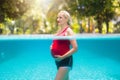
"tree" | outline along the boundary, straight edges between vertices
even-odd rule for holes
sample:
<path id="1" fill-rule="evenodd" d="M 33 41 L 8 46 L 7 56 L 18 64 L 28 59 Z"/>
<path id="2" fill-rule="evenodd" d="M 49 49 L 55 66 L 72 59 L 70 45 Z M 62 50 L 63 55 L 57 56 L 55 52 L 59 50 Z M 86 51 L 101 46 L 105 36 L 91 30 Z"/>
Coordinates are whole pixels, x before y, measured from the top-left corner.
<path id="1" fill-rule="evenodd" d="M 0 0 L 0 22 L 4 22 L 6 17 L 12 19 L 16 19 L 20 17 L 26 12 L 29 7 L 28 3 L 29 5 L 29 2 L 25 0 Z"/>
<path id="2" fill-rule="evenodd" d="M 107 28 L 107 33 L 109 29 L 109 25 L 108 24 L 110 20 L 114 18 L 115 14 L 115 10 L 116 6 L 112 5 L 115 3 L 113 2 L 119 3 L 119 0 L 118 1 L 116 0 L 75 0 L 71 2 L 69 1 L 71 0 L 67 0 L 69 5 L 69 11 L 71 11 L 71 13 L 75 15 L 77 11 L 77 17 L 82 17 L 86 16 L 87 17 L 94 16 L 94 17 L 97 22 L 97 26 L 99 30 L 99 33 L 102 33 L 102 23 L 105 22 L 106 22 Z M 116 7 L 120 7 L 120 5 L 119 5 Z"/>

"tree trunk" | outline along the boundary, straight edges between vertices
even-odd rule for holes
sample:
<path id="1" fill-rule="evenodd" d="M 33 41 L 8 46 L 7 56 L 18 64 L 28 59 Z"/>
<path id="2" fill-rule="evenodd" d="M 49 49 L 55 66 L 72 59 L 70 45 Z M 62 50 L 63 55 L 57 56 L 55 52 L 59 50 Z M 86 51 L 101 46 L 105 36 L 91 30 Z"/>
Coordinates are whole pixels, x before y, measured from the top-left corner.
<path id="1" fill-rule="evenodd" d="M 90 17 L 88 17 L 88 33 L 90 33 Z"/>
<path id="2" fill-rule="evenodd" d="M 107 33 L 109 33 L 109 21 L 106 21 Z"/>
<path id="3" fill-rule="evenodd" d="M 99 33 L 102 33 L 102 24 L 101 19 L 98 19 L 97 24 L 98 22 L 98 27 Z"/>

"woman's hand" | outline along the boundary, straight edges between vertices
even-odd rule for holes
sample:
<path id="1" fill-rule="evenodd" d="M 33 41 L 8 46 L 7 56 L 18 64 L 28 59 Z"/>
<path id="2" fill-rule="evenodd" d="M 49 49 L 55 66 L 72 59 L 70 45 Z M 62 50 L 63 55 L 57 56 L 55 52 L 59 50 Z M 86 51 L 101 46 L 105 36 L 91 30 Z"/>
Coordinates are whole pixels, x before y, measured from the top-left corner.
<path id="1" fill-rule="evenodd" d="M 54 56 L 56 61 L 60 61 L 64 59 L 63 56 L 57 55 Z"/>

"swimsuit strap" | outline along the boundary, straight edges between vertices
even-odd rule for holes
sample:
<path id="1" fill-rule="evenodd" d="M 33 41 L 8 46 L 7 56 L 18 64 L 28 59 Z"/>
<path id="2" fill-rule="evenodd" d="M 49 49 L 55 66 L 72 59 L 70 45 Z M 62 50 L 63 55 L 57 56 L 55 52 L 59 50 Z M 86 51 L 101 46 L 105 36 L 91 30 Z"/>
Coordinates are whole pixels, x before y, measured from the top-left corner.
<path id="1" fill-rule="evenodd" d="M 68 25 L 62 32 L 62 33 L 64 32 L 68 29 Z"/>
<path id="2" fill-rule="evenodd" d="M 68 25 L 67 27 L 65 27 L 63 31 L 58 34 L 58 35 L 63 33 L 68 29 Z"/>

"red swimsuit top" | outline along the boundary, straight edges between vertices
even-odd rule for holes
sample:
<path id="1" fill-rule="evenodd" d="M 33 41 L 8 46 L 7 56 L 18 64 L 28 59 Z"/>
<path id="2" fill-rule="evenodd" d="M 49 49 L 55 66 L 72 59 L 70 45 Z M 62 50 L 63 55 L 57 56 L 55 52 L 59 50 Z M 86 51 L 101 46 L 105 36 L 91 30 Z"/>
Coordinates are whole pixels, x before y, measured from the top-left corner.
<path id="1" fill-rule="evenodd" d="M 65 39 L 66 40 L 57 39 L 55 40 L 53 40 L 53 42 L 51 52 L 54 58 L 54 55 L 63 55 L 70 50 L 70 41 Z M 66 30 L 67 32 L 68 27 L 66 27 L 62 32 L 57 35 L 58 36 L 65 36 Z"/>

